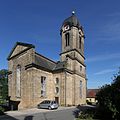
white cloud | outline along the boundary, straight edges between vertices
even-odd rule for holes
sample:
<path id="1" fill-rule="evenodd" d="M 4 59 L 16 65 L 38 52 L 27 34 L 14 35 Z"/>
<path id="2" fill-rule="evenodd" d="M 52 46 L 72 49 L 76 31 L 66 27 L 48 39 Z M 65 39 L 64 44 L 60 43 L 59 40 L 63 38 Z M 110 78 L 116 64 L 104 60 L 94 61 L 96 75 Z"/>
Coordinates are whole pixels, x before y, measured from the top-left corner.
<path id="1" fill-rule="evenodd" d="M 112 53 L 114 54 L 109 54 L 105 55 L 104 53 L 104 55 L 100 55 L 89 58 L 86 59 L 86 62 L 93 62 L 102 61 L 116 59 L 120 59 L 120 53 Z"/>
<path id="2" fill-rule="evenodd" d="M 106 74 L 117 71 L 113 69 L 107 69 L 105 70 L 104 70 L 94 73 L 94 75 L 102 75 Z"/>

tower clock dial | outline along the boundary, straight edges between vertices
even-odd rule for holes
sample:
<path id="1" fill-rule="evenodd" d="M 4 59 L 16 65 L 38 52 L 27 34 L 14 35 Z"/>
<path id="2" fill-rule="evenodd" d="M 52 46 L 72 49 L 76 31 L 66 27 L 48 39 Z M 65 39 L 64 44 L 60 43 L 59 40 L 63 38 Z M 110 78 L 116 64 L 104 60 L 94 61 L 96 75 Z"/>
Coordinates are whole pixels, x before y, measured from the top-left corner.
<path id="1" fill-rule="evenodd" d="M 69 30 L 70 26 L 69 28 L 69 25 L 65 25 L 64 27 L 64 31 Z"/>

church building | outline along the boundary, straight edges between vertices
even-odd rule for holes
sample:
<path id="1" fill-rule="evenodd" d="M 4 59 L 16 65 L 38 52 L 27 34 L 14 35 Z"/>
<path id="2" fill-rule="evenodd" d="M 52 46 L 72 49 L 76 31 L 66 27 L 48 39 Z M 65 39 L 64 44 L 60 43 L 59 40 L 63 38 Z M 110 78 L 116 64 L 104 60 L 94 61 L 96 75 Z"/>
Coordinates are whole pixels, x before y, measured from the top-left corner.
<path id="1" fill-rule="evenodd" d="M 44 100 L 56 100 L 59 104 L 61 106 L 72 106 L 80 104 L 85 104 L 86 102 L 86 66 L 84 62 L 85 59 L 84 54 L 84 34 L 83 29 L 78 19 L 74 13 L 72 13 L 72 15 L 63 21 L 60 32 L 61 38 L 61 47 L 60 60 L 57 62 L 50 59 L 40 54 L 35 51 L 35 46 L 32 44 L 17 42 L 11 51 L 7 59 L 8 59 L 8 67 L 9 73 L 8 78 L 9 92 L 10 100 L 15 101 L 19 101 L 18 108 L 18 109 L 22 109 L 36 107 L 38 103 L 39 103 Z"/>

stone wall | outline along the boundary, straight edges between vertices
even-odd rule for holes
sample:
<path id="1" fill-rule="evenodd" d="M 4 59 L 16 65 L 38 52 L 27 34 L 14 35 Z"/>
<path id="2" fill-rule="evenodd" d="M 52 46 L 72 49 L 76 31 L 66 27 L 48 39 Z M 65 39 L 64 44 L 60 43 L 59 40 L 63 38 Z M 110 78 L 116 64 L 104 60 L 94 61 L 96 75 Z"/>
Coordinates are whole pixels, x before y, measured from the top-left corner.
<path id="1" fill-rule="evenodd" d="M 32 72 L 30 77 L 30 75 L 28 75 L 28 74 L 26 70 L 25 71 L 25 66 L 28 64 L 32 63 L 34 59 L 33 60 L 34 49 L 32 48 L 16 56 L 12 56 L 15 55 L 16 55 L 16 54 L 21 52 L 22 49 L 23 51 L 26 47 L 23 46 L 23 48 L 18 46 L 17 46 L 15 50 L 15 54 L 13 50 L 13 52 L 11 56 L 14 57 L 8 61 L 8 70 L 11 71 L 11 75 L 10 73 L 8 77 L 9 89 L 9 96 L 11 97 L 10 99 L 14 101 L 21 101 L 19 105 L 19 108 L 23 108 L 23 106 L 26 106 L 26 102 L 27 103 L 26 101 L 24 105 L 23 99 L 24 99 L 25 102 L 29 97 L 29 95 L 27 89 L 28 88 L 30 87 L 30 83 L 28 82 L 31 78 L 32 76 Z M 19 97 L 16 96 L 16 78 L 17 80 L 16 76 L 16 72 L 18 64 L 21 68 L 20 78 L 21 84 L 20 82 L 21 92 L 21 96 Z"/>

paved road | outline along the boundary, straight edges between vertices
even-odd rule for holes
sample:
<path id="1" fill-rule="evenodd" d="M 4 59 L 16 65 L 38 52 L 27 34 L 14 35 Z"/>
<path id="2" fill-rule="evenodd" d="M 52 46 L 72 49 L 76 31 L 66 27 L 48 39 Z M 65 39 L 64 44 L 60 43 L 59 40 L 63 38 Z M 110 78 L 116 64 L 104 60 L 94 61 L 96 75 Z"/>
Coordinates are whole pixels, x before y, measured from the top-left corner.
<path id="1" fill-rule="evenodd" d="M 70 108 L 60 108 L 57 110 L 34 110 L 33 108 L 33 110 L 18 112 L 18 114 L 16 110 L 16 112 L 8 112 L 7 115 L 2 116 L 1 115 L 0 120 L 75 120 L 75 116 L 74 113 L 77 109 L 73 107 L 68 107 Z M 37 112 L 32 112 L 35 111 Z"/>

